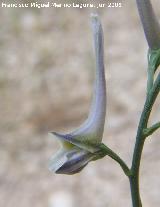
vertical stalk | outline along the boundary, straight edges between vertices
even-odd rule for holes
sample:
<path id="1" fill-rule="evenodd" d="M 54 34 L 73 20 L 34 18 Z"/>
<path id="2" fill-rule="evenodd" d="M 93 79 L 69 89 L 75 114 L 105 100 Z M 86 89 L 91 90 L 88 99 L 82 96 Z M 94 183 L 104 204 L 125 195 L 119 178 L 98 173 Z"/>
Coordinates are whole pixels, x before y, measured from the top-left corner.
<path id="1" fill-rule="evenodd" d="M 131 171 L 132 173 L 130 177 L 129 177 L 131 189 L 131 192 L 133 207 L 142 207 L 139 188 L 139 176 L 140 164 L 145 138 L 144 129 L 146 129 L 151 111 L 154 103 L 160 90 L 160 74 L 159 74 L 153 86 L 147 94 L 146 100 L 144 106 L 141 116 L 139 124 L 137 133 L 135 146 L 133 156 Z"/>
<path id="2" fill-rule="evenodd" d="M 142 207 L 141 198 L 140 199 L 139 185 L 139 181 L 138 177 L 135 177 L 131 176 L 129 180 L 130 181 L 130 185 L 131 191 L 132 201 L 133 207 Z"/>
<path id="3" fill-rule="evenodd" d="M 139 189 L 139 174 L 140 162 L 143 148 L 144 144 L 144 139 L 145 141 L 143 134 L 143 129 L 146 128 L 148 120 L 149 115 L 151 110 L 150 109 L 150 104 L 148 104 L 148 96 L 146 100 L 146 101 L 141 117 L 139 124 L 138 129 L 136 140 L 133 157 L 132 165 L 131 169 L 132 173 L 132 176 L 130 176 L 130 182 L 132 199 L 133 207 L 140 207 L 142 206 L 141 201 Z"/>

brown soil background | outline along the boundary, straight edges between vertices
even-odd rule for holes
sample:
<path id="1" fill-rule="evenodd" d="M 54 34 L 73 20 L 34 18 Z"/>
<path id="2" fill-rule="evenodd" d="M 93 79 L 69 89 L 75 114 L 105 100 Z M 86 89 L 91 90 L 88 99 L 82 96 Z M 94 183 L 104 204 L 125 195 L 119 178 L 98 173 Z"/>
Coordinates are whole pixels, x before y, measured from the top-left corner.
<path id="1" fill-rule="evenodd" d="M 47 167 L 49 158 L 58 148 L 58 144 L 54 137 L 48 136 L 49 131 L 67 132 L 76 127 L 86 118 L 91 100 L 92 90 L 94 61 L 92 47 L 92 36 L 89 17 L 91 9 L 7 9 L 1 8 L 0 17 L 0 97 L 0 207 L 7 207 L 84 207 L 117 207 L 131 206 L 129 187 L 128 181 L 119 166 L 109 158 L 90 163 L 81 173 L 73 176 L 57 175 L 50 172 Z M 107 88 L 107 114 L 103 142 L 115 150 L 130 166 L 133 150 L 137 126 L 145 97 L 147 57 L 147 46 L 134 1 L 123 1 L 123 8 L 107 8 L 98 10 L 103 24 L 105 39 L 105 57 Z M 160 207 L 160 201 L 160 139 L 158 131 L 145 144 L 141 169 L 141 181 L 140 181 L 143 206 L 148 207 Z M 155 105 L 150 123 L 154 123 L 159 120 L 160 114 L 159 105 L 160 97 Z M 158 0 L 153 1 L 157 14 L 160 18 L 160 5 Z"/>

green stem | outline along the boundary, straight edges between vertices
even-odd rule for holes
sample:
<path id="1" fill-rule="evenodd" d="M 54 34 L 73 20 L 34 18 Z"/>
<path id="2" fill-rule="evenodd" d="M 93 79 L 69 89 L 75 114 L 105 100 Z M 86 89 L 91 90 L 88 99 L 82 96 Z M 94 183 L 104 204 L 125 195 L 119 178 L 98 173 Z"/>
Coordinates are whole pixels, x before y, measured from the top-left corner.
<path id="1" fill-rule="evenodd" d="M 123 170 L 127 177 L 129 177 L 131 174 L 131 172 L 126 163 L 114 152 L 108 147 L 106 145 L 102 144 L 99 146 L 101 150 L 104 154 L 104 156 L 107 155 L 110 157 L 118 163 L 119 163 L 119 164 Z"/>
<path id="2" fill-rule="evenodd" d="M 139 124 L 137 133 L 135 146 L 133 156 L 132 165 L 131 170 L 132 174 L 129 179 L 130 179 L 131 192 L 133 207 L 140 207 L 142 206 L 141 201 L 139 189 L 139 172 L 141 157 L 145 140 L 145 136 L 144 131 L 147 127 L 148 122 L 149 118 L 153 105 L 160 90 L 160 74 L 159 74 L 153 86 L 147 94 L 147 95 L 145 103 L 141 116 Z"/>
<path id="3" fill-rule="evenodd" d="M 152 67 L 149 67 L 148 70 L 148 75 L 147 88 L 147 92 L 148 92 L 152 89 L 154 80 L 154 71 Z"/>
<path id="4" fill-rule="evenodd" d="M 129 177 L 131 191 L 132 201 L 133 207 L 142 207 L 141 198 L 140 198 L 139 183 L 139 177 L 130 176 L 130 179 Z"/>
<path id="5" fill-rule="evenodd" d="M 157 123 L 148 128 L 144 129 L 144 132 L 143 130 L 145 137 L 151 136 L 150 135 L 152 134 L 158 129 L 160 128 L 160 122 Z"/>

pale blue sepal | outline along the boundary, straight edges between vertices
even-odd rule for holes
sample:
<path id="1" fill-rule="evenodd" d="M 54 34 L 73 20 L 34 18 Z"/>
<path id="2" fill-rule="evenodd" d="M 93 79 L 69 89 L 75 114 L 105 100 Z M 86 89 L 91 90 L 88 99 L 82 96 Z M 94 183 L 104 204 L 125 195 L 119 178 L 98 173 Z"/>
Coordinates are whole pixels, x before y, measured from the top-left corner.
<path id="1" fill-rule="evenodd" d="M 65 134 L 65 135 L 55 132 L 50 132 L 57 137 L 60 142 L 61 140 L 61 144 L 64 145 L 68 144 L 63 141 L 65 141 L 70 143 L 80 148 L 90 152 L 93 153 L 98 151 L 99 149 L 99 148 L 95 146 L 99 143 L 94 143 L 89 140 L 89 138 L 87 141 L 87 137 L 78 137 L 78 136 L 76 137 L 70 134 Z"/>
<path id="2" fill-rule="evenodd" d="M 88 150 L 86 151 L 94 152 L 98 149 L 92 145 L 97 146 L 102 140 L 103 133 L 104 129 L 106 110 L 106 84 L 105 77 L 104 64 L 103 33 L 102 27 L 99 18 L 97 14 L 92 14 L 92 24 L 93 38 L 95 54 L 96 64 L 95 74 L 94 93 L 90 111 L 87 120 L 77 129 L 65 135 L 54 132 L 52 133 L 55 135 L 60 139 L 65 140 L 79 147 Z"/>
<path id="3" fill-rule="evenodd" d="M 75 174 L 79 172 L 92 160 L 97 156 L 84 150 L 80 149 L 76 147 L 71 148 L 73 149 L 67 150 L 63 149 L 63 148 L 58 151 L 57 154 L 52 157 L 50 161 L 49 168 L 52 171 L 58 174 L 65 174 L 70 175 Z"/>

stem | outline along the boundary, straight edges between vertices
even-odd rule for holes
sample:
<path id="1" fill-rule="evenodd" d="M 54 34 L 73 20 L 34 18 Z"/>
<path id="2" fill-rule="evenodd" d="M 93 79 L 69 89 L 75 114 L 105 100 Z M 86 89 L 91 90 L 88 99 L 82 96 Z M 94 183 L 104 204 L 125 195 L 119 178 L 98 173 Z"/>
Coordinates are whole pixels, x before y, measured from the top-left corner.
<path id="1" fill-rule="evenodd" d="M 141 116 L 139 124 L 137 133 L 135 146 L 133 156 L 132 165 L 131 170 L 132 174 L 129 179 L 130 179 L 131 192 L 133 207 L 140 207 L 142 206 L 141 201 L 139 189 L 139 172 L 141 157 L 145 140 L 145 136 L 144 131 L 147 127 L 148 122 L 149 118 L 153 105 L 160 90 L 160 74 L 159 74 L 153 86 L 147 94 L 146 100 L 144 106 Z"/>
<path id="2" fill-rule="evenodd" d="M 104 156 L 107 155 L 117 162 L 121 167 L 128 178 L 131 174 L 131 171 L 128 167 L 126 163 L 114 152 L 108 147 L 106 145 L 102 144 L 99 146 L 101 150 L 104 154 Z"/>
<path id="3" fill-rule="evenodd" d="M 130 179 L 129 177 L 131 191 L 132 201 L 133 207 L 142 207 L 141 198 L 140 199 L 139 184 L 139 177 L 136 177 L 130 176 Z"/>
<path id="4" fill-rule="evenodd" d="M 151 91 L 149 90 L 152 89 L 154 80 L 154 72 L 153 68 L 149 67 L 148 70 L 148 75 L 147 88 L 147 92 Z"/>
<path id="5" fill-rule="evenodd" d="M 148 128 L 144 129 L 144 133 L 145 137 L 147 137 L 154 133 L 156 130 L 160 128 L 160 122 L 157 123 Z"/>

